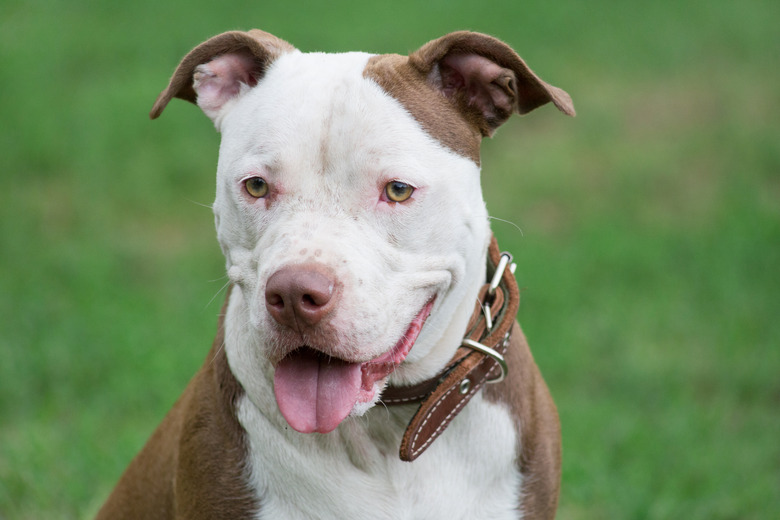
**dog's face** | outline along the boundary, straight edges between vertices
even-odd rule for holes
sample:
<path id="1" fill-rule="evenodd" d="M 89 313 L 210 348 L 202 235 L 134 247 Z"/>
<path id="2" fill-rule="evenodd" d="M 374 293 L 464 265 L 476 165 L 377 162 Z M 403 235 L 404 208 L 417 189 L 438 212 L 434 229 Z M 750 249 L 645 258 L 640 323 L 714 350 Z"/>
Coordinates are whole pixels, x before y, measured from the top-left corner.
<path id="1" fill-rule="evenodd" d="M 231 300 L 226 346 L 233 371 L 255 403 L 267 402 L 267 388 L 272 382 L 277 405 L 290 425 L 301 432 L 330 432 L 350 413 L 362 413 L 375 402 L 388 379 L 409 384 L 437 374 L 458 346 L 484 276 L 484 259 L 490 233 L 479 181 L 479 142 L 514 111 L 527 111 L 551 99 L 564 111 L 570 110 L 565 93 L 539 81 L 511 51 L 511 64 L 501 62 L 509 47 L 489 37 L 458 32 L 426 45 L 410 58 L 361 54 L 303 54 L 267 33 L 254 32 L 221 35 L 195 49 L 184 61 L 155 107 L 157 116 L 173 94 L 197 102 L 222 133 L 214 208 L 219 241 L 226 258 L 229 278 L 237 288 Z M 501 52 L 469 51 L 468 46 L 493 46 Z"/>
<path id="2" fill-rule="evenodd" d="M 348 401 L 331 420 L 323 419 L 316 429 L 332 429 L 356 403 L 372 403 L 388 371 L 408 358 L 408 365 L 436 363 L 429 354 L 439 338 L 428 331 L 445 331 L 464 293 L 480 280 L 483 250 L 488 238 L 488 221 L 481 195 L 478 166 L 432 140 L 397 102 L 361 75 L 369 56 L 359 54 L 317 55 L 294 53 L 278 58 L 258 85 L 239 100 L 223 120 L 215 211 L 219 240 L 227 259 L 229 277 L 240 289 L 247 307 L 246 324 L 266 360 L 276 367 L 275 388 L 280 407 L 301 406 L 297 399 L 312 401 L 312 395 L 298 396 L 294 387 L 311 376 L 301 367 L 314 364 L 318 353 L 350 363 L 330 360 L 333 383 Z M 296 302 L 297 297 L 315 299 L 317 290 L 324 290 L 326 302 Z M 312 279 L 297 290 L 288 286 L 305 277 Z M 430 313 L 430 322 L 417 342 L 415 336 Z M 309 313 L 297 307 L 307 305 L 326 309 Z M 327 377 L 317 365 L 319 380 Z"/>

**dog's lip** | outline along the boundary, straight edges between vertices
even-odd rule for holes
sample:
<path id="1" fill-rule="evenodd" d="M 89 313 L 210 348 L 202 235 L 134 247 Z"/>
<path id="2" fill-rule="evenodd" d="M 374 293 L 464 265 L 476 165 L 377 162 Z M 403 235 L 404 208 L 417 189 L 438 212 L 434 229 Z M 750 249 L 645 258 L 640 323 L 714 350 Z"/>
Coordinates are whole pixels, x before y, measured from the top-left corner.
<path id="1" fill-rule="evenodd" d="M 435 296 L 427 302 L 412 321 L 407 329 L 398 341 L 395 346 L 384 354 L 366 363 L 367 364 L 385 364 L 389 363 L 397 365 L 404 361 L 416 340 L 424 324 L 431 312 L 435 300 Z"/>
<path id="2" fill-rule="evenodd" d="M 365 394 L 358 401 L 366 402 L 374 398 L 373 388 L 375 383 L 389 376 L 406 358 L 417 339 L 425 322 L 431 313 L 436 297 L 434 296 L 427 302 L 411 322 L 407 329 L 398 341 L 395 346 L 383 354 L 361 365 L 363 379 L 362 384 L 362 389 Z"/>
<path id="3" fill-rule="evenodd" d="M 433 295 L 426 303 L 412 320 L 407 328 L 394 346 L 387 351 L 374 358 L 367 361 L 352 359 L 348 356 L 341 357 L 317 347 L 306 344 L 293 348 L 287 352 L 279 359 L 272 363 L 274 368 L 285 358 L 303 349 L 312 351 L 336 362 L 353 365 L 360 365 L 363 374 L 362 389 L 364 394 L 359 401 L 364 403 L 373 397 L 373 385 L 391 374 L 407 357 L 418 337 L 424 324 L 431 312 L 437 295 Z"/>
<path id="4" fill-rule="evenodd" d="M 305 340 L 296 346 L 289 346 L 281 352 L 277 352 L 271 361 L 272 366 L 276 367 L 283 359 L 302 349 L 314 351 L 325 358 L 348 364 L 357 364 L 363 366 L 379 366 L 392 365 L 396 367 L 402 363 L 408 355 L 432 309 L 436 298 L 435 294 L 428 300 L 415 317 L 395 345 L 384 353 L 374 358 L 367 360 L 361 360 L 359 356 L 352 353 L 337 354 L 333 349 L 320 345 L 319 341 L 309 342 Z"/>

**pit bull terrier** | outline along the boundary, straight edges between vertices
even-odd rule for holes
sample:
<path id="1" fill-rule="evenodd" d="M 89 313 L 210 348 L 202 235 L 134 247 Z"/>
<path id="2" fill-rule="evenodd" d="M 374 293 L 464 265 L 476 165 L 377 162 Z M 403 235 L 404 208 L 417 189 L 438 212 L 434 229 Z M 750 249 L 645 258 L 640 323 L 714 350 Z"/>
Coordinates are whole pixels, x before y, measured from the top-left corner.
<path id="1" fill-rule="evenodd" d="M 551 101 L 564 114 L 575 115 L 567 93 L 542 81 L 509 46 L 480 33 L 455 32 L 430 42 L 408 56 L 392 55 L 302 53 L 283 40 L 259 30 L 226 32 L 206 41 L 185 56 L 150 112 L 156 119 L 174 96 L 197 104 L 221 133 L 214 215 L 231 286 L 219 320 L 217 337 L 202 367 L 125 473 L 97 516 L 101 519 L 518 519 L 554 518 L 560 481 L 560 431 L 556 409 L 515 318 L 519 299 L 509 254 L 501 254 L 491 234 L 480 187 L 480 142 L 514 113 L 524 114 Z"/>

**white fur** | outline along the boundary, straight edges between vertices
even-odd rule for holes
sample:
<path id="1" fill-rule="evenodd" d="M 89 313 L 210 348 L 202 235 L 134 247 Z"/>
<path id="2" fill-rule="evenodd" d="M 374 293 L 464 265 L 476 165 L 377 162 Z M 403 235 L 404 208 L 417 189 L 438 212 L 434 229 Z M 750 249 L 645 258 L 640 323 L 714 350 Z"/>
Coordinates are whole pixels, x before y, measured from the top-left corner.
<path id="1" fill-rule="evenodd" d="M 478 166 L 432 139 L 395 99 L 361 74 L 369 55 L 356 53 L 334 55 L 293 52 L 276 60 L 256 87 L 245 90 L 210 114 L 222 132 L 215 211 L 219 241 L 226 257 L 229 277 L 236 285 L 226 315 L 226 350 L 230 367 L 246 392 L 239 405 L 239 419 L 249 435 L 251 477 L 263 507 L 259 518 L 427 518 L 516 518 L 520 477 L 514 466 L 516 439 L 507 409 L 475 397 L 449 428 L 415 463 L 398 460 L 399 441 L 414 407 L 360 406 L 331 434 L 301 434 L 291 430 L 278 410 L 273 393 L 273 365 L 283 350 L 274 323 L 265 306 L 265 279 L 282 267 L 313 261 L 328 268 L 342 285 L 337 309 L 330 320 L 338 340 L 326 346 L 331 354 L 353 361 L 368 361 L 392 349 L 424 304 L 435 296 L 435 307 L 405 363 L 388 378 L 397 383 L 415 383 L 436 374 L 457 348 L 483 278 L 489 227 L 480 187 Z M 417 187 L 410 201 L 391 205 L 380 200 L 385 184 L 396 179 Z M 257 174 L 267 180 L 273 195 L 256 201 L 242 193 L 242 180 Z M 385 381 L 376 383 L 377 396 Z"/>
<path id="2" fill-rule="evenodd" d="M 297 433 L 264 415 L 245 397 L 239 404 L 239 419 L 248 431 L 251 455 L 251 481 L 262 498 L 262 512 L 257 519 L 298 519 L 309 518 L 341 520 L 350 519 L 400 520 L 407 519 L 446 520 L 479 518 L 497 520 L 518 518 L 520 478 L 514 467 L 515 437 L 506 433 L 514 430 L 509 417 L 502 407 L 487 403 L 478 394 L 441 437 L 413 463 L 403 462 L 397 457 L 401 434 L 410 417 L 410 409 L 376 407 L 364 416 L 347 418 L 337 430 L 326 435 Z"/>

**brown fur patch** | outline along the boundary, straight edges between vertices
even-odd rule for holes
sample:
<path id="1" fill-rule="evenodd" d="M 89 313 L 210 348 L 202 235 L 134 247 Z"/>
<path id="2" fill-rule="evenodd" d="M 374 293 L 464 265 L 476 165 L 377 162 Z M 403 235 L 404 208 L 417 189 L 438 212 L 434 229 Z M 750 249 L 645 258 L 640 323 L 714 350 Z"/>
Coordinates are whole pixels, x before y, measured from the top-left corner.
<path id="1" fill-rule="evenodd" d="M 561 462 L 560 425 L 556 408 L 548 389 L 535 363 L 519 325 L 515 324 L 505 358 L 509 368 L 509 377 L 502 383 L 486 386 L 485 397 L 489 402 L 500 403 L 508 407 L 514 419 L 518 433 L 519 455 L 516 463 L 523 476 L 521 507 L 525 514 L 523 518 L 537 520 L 554 518 L 557 507 L 560 486 Z"/>
<path id="2" fill-rule="evenodd" d="M 224 335 L 223 320 L 227 305 L 227 299 L 220 317 L 217 336 L 201 369 L 191 381 L 182 395 L 140 452 L 131 463 L 97 516 L 97 520 L 137 519 L 162 520 L 181 518 L 196 520 L 210 518 L 225 518 L 252 519 L 259 506 L 246 480 L 246 465 L 247 450 L 245 433 L 236 416 L 235 403 L 243 394 L 243 390 L 230 370 L 224 349 Z"/>
<path id="3" fill-rule="evenodd" d="M 479 159 L 481 136 L 478 130 L 466 121 L 456 106 L 440 93 L 432 88 L 428 81 L 426 72 L 411 65 L 409 57 L 391 54 L 374 56 L 370 59 L 364 71 L 364 76 L 374 81 L 391 96 L 400 102 L 428 134 L 448 148 L 461 155 L 470 159 L 479 165 Z"/>

